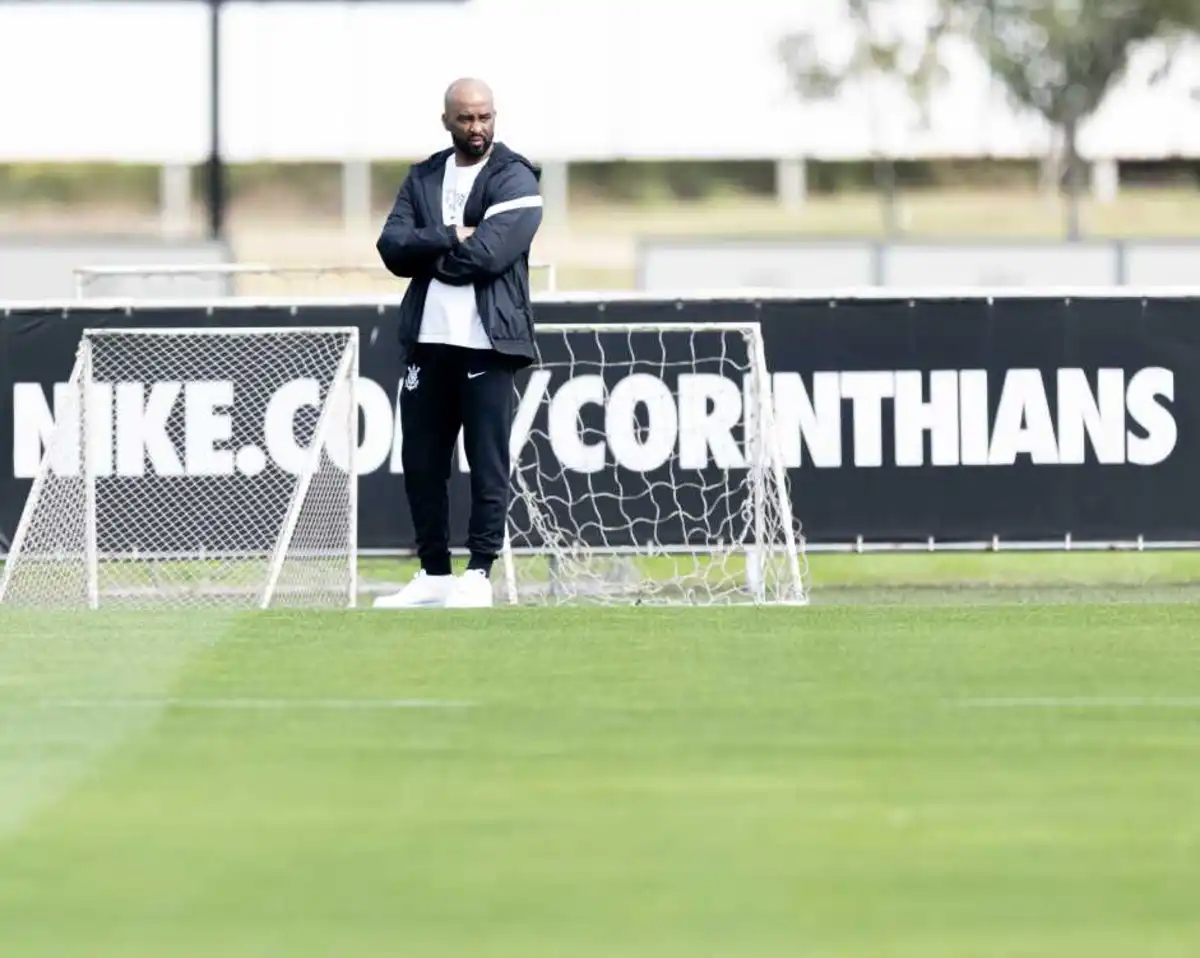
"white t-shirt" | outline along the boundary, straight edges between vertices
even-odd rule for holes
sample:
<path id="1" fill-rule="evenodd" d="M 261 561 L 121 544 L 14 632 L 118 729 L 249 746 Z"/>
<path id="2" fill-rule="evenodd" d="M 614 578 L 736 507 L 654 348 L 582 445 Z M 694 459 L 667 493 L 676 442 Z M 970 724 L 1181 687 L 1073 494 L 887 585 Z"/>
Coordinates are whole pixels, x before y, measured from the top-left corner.
<path id="1" fill-rule="evenodd" d="M 492 346 L 479 315 L 474 284 L 451 286 L 434 279 L 430 281 L 418 338 L 419 342 L 445 344 L 468 348 L 490 350 Z M 459 167 L 453 154 L 446 160 L 442 191 L 442 213 L 444 225 L 451 226 L 462 225 L 465 204 L 477 177 L 486 164 L 486 159 L 471 166 Z"/>

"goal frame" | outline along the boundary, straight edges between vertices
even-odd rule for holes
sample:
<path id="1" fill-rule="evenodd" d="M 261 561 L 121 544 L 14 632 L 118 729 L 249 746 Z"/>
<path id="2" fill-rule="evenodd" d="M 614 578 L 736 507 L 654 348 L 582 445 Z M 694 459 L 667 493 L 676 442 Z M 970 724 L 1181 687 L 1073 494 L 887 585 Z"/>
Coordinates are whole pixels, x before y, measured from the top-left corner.
<path id="1" fill-rule="evenodd" d="M 570 323 L 536 323 L 534 336 L 575 333 L 626 334 L 722 333 L 743 335 L 747 345 L 747 384 L 748 394 L 745 442 L 755 525 L 753 548 L 746 551 L 747 577 L 754 604 L 808 606 L 809 598 L 800 561 L 800 540 L 793 525 L 794 513 L 777 420 L 761 325 L 758 321 L 731 322 L 659 321 L 593 322 L 585 321 Z M 768 472 L 776 501 L 770 504 L 787 520 L 782 522 L 787 578 L 792 598 L 767 599 L 765 578 L 751 570 L 762 570 L 762 556 L 768 545 L 763 540 L 768 493 Z M 500 558 L 504 572 L 503 599 L 512 607 L 520 604 L 510 506 Z M 685 554 L 717 553 L 718 546 L 663 547 L 659 552 Z M 636 556 L 641 550 L 625 547 L 598 549 L 598 554 Z M 524 444 L 510 458 L 510 483 L 516 474 Z M 753 459 L 757 467 L 748 466 Z"/>
<path id="2" fill-rule="evenodd" d="M 98 550 L 96 475 L 92 460 L 90 388 L 93 381 L 93 342 L 106 337 L 171 338 L 243 338 L 282 335 L 346 336 L 346 344 L 331 379 L 331 390 L 322 408 L 282 522 L 272 547 L 263 551 L 271 557 L 268 573 L 255 605 L 262 610 L 269 608 L 277 587 L 310 485 L 328 438 L 333 412 L 332 390 L 338 382 L 345 382 L 349 438 L 346 451 L 348 480 L 347 569 L 346 609 L 358 607 L 358 523 L 359 503 L 357 466 L 358 382 L 360 361 L 360 332 L 357 326 L 329 326 L 87 327 L 82 331 L 67 386 L 78 398 L 79 412 L 76 424 L 80 474 L 84 490 L 84 553 L 88 609 L 97 610 L 100 604 L 99 565 L 102 558 Z M 0 574 L 0 606 L 4 603 L 11 579 L 22 559 L 23 547 L 50 471 L 55 448 L 52 440 L 44 450 Z M 194 557 L 150 553 L 142 555 L 147 560 Z"/>
<path id="3" fill-rule="evenodd" d="M 240 277 L 262 277 L 299 280 L 307 278 L 319 280 L 334 277 L 362 277 L 400 283 L 399 278 L 379 264 L 359 264 L 351 263 L 286 265 L 282 264 L 228 262 L 205 264 L 88 265 L 73 267 L 72 274 L 75 300 L 101 300 L 113 296 L 92 296 L 89 289 L 94 283 L 107 279 L 159 280 L 180 279 L 213 279 L 233 284 Z M 537 260 L 529 263 L 530 272 L 545 271 L 547 292 L 554 293 L 558 290 L 557 268 L 555 262 Z M 234 292 L 225 293 L 226 298 L 235 298 Z M 115 298 L 129 298 L 129 294 L 121 294 Z"/>

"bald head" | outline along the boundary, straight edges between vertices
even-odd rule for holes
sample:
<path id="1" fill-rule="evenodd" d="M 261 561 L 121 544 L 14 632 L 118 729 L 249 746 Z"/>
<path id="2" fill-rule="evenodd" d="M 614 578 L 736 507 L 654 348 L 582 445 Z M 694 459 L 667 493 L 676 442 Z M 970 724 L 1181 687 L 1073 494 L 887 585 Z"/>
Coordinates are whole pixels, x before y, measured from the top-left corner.
<path id="1" fill-rule="evenodd" d="M 444 101 L 443 125 L 451 137 L 460 165 L 465 165 L 477 162 L 490 152 L 494 137 L 495 112 L 492 91 L 484 81 L 473 78 L 462 78 L 452 82 L 445 92 Z"/>
<path id="2" fill-rule="evenodd" d="M 490 107 L 493 103 L 493 94 L 487 83 L 482 80 L 474 78 L 460 78 L 449 85 L 444 94 L 444 110 L 447 115 L 451 115 L 460 107 L 465 104 L 485 103 Z"/>

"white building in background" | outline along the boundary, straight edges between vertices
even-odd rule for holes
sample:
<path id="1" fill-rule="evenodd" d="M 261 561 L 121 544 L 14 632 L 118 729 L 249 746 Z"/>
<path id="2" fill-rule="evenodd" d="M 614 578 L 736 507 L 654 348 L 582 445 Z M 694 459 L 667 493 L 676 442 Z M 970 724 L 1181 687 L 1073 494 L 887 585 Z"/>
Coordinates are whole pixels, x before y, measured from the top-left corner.
<path id="1" fill-rule="evenodd" d="M 423 156 L 446 143 L 438 121 L 442 89 L 457 74 L 482 75 L 496 88 L 502 137 L 556 170 L 572 161 L 624 159 L 772 159 L 780 162 L 781 182 L 796 191 L 804 159 L 859 159 L 879 152 L 896 157 L 1038 157 L 1049 149 L 1048 131 L 1036 117 L 1017 115 L 993 85 L 985 65 L 966 45 L 948 51 L 952 80 L 934 98 L 930 125 L 923 129 L 903 90 L 850 90 L 835 102 L 802 104 L 791 91 L 775 49 L 781 35 L 814 26 L 833 57 L 848 40 L 841 0 L 464 0 L 263 3 L 227 0 L 223 15 L 222 146 L 229 161 L 314 160 L 346 163 L 351 195 L 361 196 L 366 161 Z M 182 1 L 10 3 L 0 2 L 0 162 L 97 160 L 157 163 L 169 168 L 202 162 L 209 148 L 208 13 L 203 5 Z M 1149 50 L 1082 135 L 1082 153 L 1094 162 L 1200 157 L 1200 52 L 1190 49 L 1169 82 L 1152 88 L 1147 81 L 1158 58 Z M 921 30 L 926 0 L 905 2 L 906 29 Z"/>

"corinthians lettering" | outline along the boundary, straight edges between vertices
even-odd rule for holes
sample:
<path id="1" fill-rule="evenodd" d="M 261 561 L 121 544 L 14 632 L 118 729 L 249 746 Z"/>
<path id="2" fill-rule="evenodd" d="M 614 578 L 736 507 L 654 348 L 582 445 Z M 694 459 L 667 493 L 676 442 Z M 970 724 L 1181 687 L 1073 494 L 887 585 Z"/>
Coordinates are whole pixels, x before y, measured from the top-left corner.
<path id="1" fill-rule="evenodd" d="M 1131 370 L 1063 368 L 1048 374 L 1036 369 L 1009 369 L 999 378 L 985 370 L 818 371 L 805 378 L 796 372 L 775 372 L 771 381 L 783 460 L 788 468 L 968 467 L 1009 466 L 1024 458 L 1035 465 L 1080 465 L 1090 457 L 1100 464 L 1150 466 L 1166 461 L 1179 441 L 1174 411 L 1175 374 L 1164 367 Z M 641 372 L 615 379 L 589 373 L 555 381 L 550 371 L 536 369 L 521 388 L 511 445 L 517 455 L 532 436 L 544 437 L 563 471 L 586 474 L 615 469 L 648 474 L 669 465 L 682 470 L 744 470 L 748 392 L 743 382 L 712 373 L 679 374 L 669 380 Z M 269 466 L 294 474 L 302 468 L 305 450 L 296 433 L 296 417 L 320 404 L 316 381 L 297 378 L 278 386 L 267 400 L 251 446 L 231 443 L 238 404 L 237 384 L 229 380 L 96 384 L 91 441 L 99 476 L 253 476 Z M 75 416 L 64 384 L 56 384 L 52 403 L 38 383 L 19 382 L 12 393 L 14 478 L 32 478 L 58 419 Z M 361 378 L 357 388 L 362 424 L 358 463 L 359 473 L 400 472 L 400 438 L 394 400 L 373 379 Z M 79 470 L 77 448 L 55 450 L 54 471 L 66 476 Z M 344 470 L 349 458 L 340 434 L 328 449 L 331 459 Z"/>

